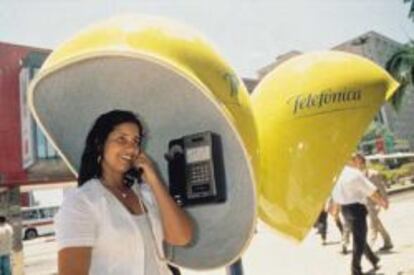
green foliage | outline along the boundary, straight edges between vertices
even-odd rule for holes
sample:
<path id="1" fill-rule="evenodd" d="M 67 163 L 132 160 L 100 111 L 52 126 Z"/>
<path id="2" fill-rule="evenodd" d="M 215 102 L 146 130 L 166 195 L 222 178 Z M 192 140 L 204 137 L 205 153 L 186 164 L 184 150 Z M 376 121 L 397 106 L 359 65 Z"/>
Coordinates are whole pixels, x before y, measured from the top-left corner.
<path id="1" fill-rule="evenodd" d="M 362 139 L 363 141 L 372 140 L 379 136 L 393 135 L 392 133 L 383 123 L 373 120 L 368 127 L 365 132 Z"/>
<path id="2" fill-rule="evenodd" d="M 410 162 L 402 165 L 398 168 L 394 169 L 390 169 L 385 165 L 381 163 L 373 163 L 368 165 L 368 168 L 371 169 L 378 171 L 379 174 L 383 175 L 388 183 L 391 184 L 396 183 L 401 179 L 405 177 L 412 176 L 414 175 L 414 162 Z"/>
<path id="3" fill-rule="evenodd" d="M 391 99 L 391 104 L 397 112 L 399 111 L 405 94 L 410 88 L 412 89 L 414 81 L 414 41 L 412 40 L 405 45 L 393 55 L 391 57 L 387 62 L 385 67 L 388 72 L 400 83 L 400 86 L 394 95 Z"/>
<path id="4" fill-rule="evenodd" d="M 414 21 L 414 1 L 412 0 L 403 0 L 405 4 L 406 3 L 410 3 L 411 4 L 409 10 L 408 16 L 410 19 Z"/>

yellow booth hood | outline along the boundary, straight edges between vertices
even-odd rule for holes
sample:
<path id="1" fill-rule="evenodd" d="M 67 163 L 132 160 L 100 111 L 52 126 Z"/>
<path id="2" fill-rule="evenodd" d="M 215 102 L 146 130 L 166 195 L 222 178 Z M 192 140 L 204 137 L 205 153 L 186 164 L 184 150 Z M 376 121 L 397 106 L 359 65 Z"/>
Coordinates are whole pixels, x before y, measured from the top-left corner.
<path id="1" fill-rule="evenodd" d="M 398 84 L 386 71 L 370 60 L 348 53 L 332 51 L 303 54 L 282 63 L 262 80 L 253 92 L 252 100 L 258 131 L 260 150 L 260 180 L 258 188 L 259 202 L 259 217 L 266 223 L 278 231 L 299 240 L 303 239 L 311 228 L 329 195 L 339 173 L 356 146 L 366 128 L 385 100 L 395 92 Z"/>

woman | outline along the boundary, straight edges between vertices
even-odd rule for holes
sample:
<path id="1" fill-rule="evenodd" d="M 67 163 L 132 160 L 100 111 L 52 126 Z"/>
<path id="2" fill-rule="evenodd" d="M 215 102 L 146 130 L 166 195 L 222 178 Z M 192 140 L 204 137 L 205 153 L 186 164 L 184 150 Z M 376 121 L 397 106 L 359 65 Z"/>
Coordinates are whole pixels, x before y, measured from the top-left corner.
<path id="1" fill-rule="evenodd" d="M 188 244 L 192 237 L 192 224 L 188 216 L 176 204 L 167 191 L 150 159 L 140 146 L 142 142 L 143 134 L 142 124 L 132 112 L 116 110 L 100 115 L 88 135 L 85 148 L 82 156 L 77 189 L 66 197 L 56 218 L 56 237 L 59 249 L 58 256 L 58 267 L 60 275 L 73 274 L 113 274 L 120 275 L 141 274 L 156 275 L 171 274 L 167 264 L 163 261 L 162 242 L 180 246 Z M 125 173 L 132 168 L 141 169 L 143 184 L 134 184 L 131 188 L 124 184 L 123 179 Z"/>

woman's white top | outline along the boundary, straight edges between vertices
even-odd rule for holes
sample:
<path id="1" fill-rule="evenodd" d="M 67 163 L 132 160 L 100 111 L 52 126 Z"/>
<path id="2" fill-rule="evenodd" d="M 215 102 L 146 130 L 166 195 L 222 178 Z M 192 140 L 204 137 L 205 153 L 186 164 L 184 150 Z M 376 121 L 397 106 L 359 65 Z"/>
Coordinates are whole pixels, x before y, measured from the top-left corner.
<path id="1" fill-rule="evenodd" d="M 171 274 L 165 262 L 161 261 L 158 254 L 163 253 L 163 234 L 156 203 L 147 184 L 135 185 L 131 188 L 141 198 L 148 212 L 148 218 L 142 215 L 142 219 L 136 215 L 132 215 L 119 200 L 96 179 L 91 179 L 78 188 L 66 194 L 63 203 L 55 218 L 56 238 L 59 250 L 68 247 L 92 247 L 91 265 L 89 275 L 133 275 Z M 159 273 L 149 273 L 145 270 L 159 270 Z M 150 257 L 155 257 L 155 261 L 146 261 Z M 146 222 L 147 228 L 143 228 L 142 222 Z"/>
<path id="2" fill-rule="evenodd" d="M 145 274 L 156 275 L 161 275 L 160 271 L 158 267 L 161 263 L 159 263 L 159 258 L 156 250 L 155 243 L 151 239 L 153 238 L 152 234 L 152 230 L 148 222 L 147 217 L 147 213 L 142 215 L 134 216 L 136 223 L 139 228 L 142 235 L 144 241 L 145 259 Z"/>

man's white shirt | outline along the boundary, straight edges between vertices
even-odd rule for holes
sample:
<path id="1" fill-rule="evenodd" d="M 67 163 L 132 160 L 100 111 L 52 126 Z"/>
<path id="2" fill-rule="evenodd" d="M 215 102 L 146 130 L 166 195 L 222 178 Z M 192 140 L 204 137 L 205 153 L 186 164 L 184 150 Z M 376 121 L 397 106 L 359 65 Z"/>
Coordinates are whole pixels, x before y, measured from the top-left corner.
<path id="1" fill-rule="evenodd" d="M 13 230 L 11 226 L 8 224 L 6 223 L 2 226 L 0 226 L 0 256 L 7 255 L 9 255 L 10 254 L 12 250 L 13 234 Z"/>
<path id="2" fill-rule="evenodd" d="M 332 193 L 332 197 L 335 202 L 342 205 L 349 204 L 358 203 L 365 204 L 367 197 L 371 196 L 378 188 L 359 170 L 353 167 L 345 166 L 337 181 Z"/>

